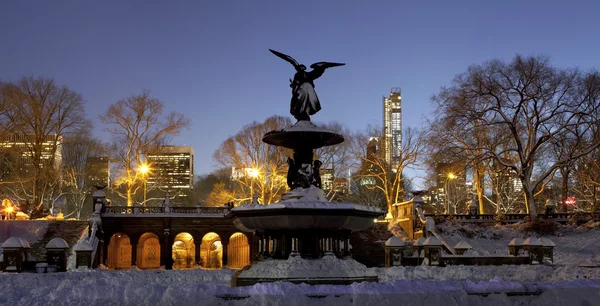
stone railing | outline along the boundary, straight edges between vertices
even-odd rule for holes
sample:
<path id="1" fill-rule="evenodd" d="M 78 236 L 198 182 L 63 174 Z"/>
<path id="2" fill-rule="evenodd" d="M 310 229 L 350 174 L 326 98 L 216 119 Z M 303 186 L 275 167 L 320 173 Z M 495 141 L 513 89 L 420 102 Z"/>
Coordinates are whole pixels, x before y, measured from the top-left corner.
<path id="1" fill-rule="evenodd" d="M 229 214 L 230 207 L 216 207 L 194 206 L 171 207 L 167 209 L 164 207 L 125 206 L 106 206 L 105 209 L 104 215 L 110 214 L 111 215 L 140 215 L 163 214 L 167 213 L 172 214 L 200 214 L 223 215 Z"/>
<path id="2" fill-rule="evenodd" d="M 431 217 L 439 220 L 452 219 L 461 222 L 490 223 L 496 222 L 496 214 L 480 214 L 476 215 L 460 214 L 455 215 L 443 214 L 425 214 L 425 217 Z M 575 214 L 585 215 L 587 219 L 592 219 L 593 215 L 591 212 L 579 212 L 575 213 L 561 213 L 539 214 L 538 217 L 562 223 L 568 222 L 571 216 Z M 514 223 L 522 221 L 529 215 L 525 213 L 526 214 L 502 214 L 503 218 L 502 222 L 510 223 Z M 417 222 L 417 224 L 422 226 L 423 225 Z"/>

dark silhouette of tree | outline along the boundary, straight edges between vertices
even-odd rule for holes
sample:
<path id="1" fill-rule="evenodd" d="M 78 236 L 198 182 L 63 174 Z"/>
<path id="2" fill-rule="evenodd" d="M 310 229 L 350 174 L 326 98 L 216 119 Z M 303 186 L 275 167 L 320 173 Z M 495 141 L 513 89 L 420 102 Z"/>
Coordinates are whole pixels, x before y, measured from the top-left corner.
<path id="1" fill-rule="evenodd" d="M 60 191 L 61 160 L 56 158 L 64 137 L 76 134 L 83 128 L 89 125 L 89 121 L 85 117 L 84 105 L 82 96 L 67 87 L 56 84 L 54 79 L 27 77 L 15 82 L 6 82 L 0 83 L 0 121 L 4 127 L 3 131 L 4 137 L 3 142 L 15 144 L 14 148 L 18 148 L 23 167 L 29 171 L 13 171 L 14 176 L 12 180 L 15 182 L 11 187 L 5 186 L 21 199 L 21 209 L 31 214 L 35 212 L 39 214 L 43 204 L 48 203 L 55 193 Z"/>
<path id="2" fill-rule="evenodd" d="M 533 217 L 537 216 L 533 193 L 540 188 L 556 170 L 590 153 L 600 145 L 600 141 L 591 138 L 598 126 L 598 115 L 600 104 L 600 75 L 594 71 L 584 73 L 576 69 L 564 69 L 553 67 L 547 57 L 524 57 L 519 55 L 509 62 L 493 60 L 480 65 L 471 66 L 468 71 L 455 77 L 451 85 L 442 89 L 434 99 L 438 106 L 436 120 L 445 122 L 447 137 L 456 143 L 456 147 L 463 147 L 476 163 L 488 159 L 493 159 L 501 165 L 513 170 L 522 183 L 529 214 Z M 553 159 L 548 157 L 547 153 L 559 138 L 571 139 L 571 145 L 565 148 L 562 154 Z M 472 135 L 483 135 L 500 135 L 507 138 L 499 146 L 493 141 L 479 141 Z"/>
<path id="3" fill-rule="evenodd" d="M 146 90 L 140 94 L 130 96 L 110 105 L 105 113 L 100 116 L 101 122 L 110 126 L 105 130 L 112 134 L 111 153 L 111 160 L 119 166 L 119 177 L 115 183 L 115 192 L 127 200 L 127 206 L 133 205 L 133 198 L 136 192 L 142 189 L 144 177 L 137 169 L 145 162 L 145 154 L 161 145 L 168 143 L 170 137 L 179 135 L 181 130 L 189 127 L 191 121 L 182 114 L 177 112 L 165 113 L 163 102 L 150 96 L 150 92 Z M 124 187 L 124 191 L 120 192 L 120 186 Z"/>

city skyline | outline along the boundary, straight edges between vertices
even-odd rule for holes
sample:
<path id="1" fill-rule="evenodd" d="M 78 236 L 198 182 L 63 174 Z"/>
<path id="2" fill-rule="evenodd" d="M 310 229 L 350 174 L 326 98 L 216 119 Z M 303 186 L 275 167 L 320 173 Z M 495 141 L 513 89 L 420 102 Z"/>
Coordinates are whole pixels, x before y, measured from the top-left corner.
<path id="1" fill-rule="evenodd" d="M 433 110 L 429 98 L 471 65 L 495 58 L 507 59 L 517 54 L 546 54 L 559 67 L 578 66 L 585 70 L 600 66 L 595 52 L 599 43 L 588 38 L 594 37 L 596 4 L 575 1 L 568 10 L 559 1 L 511 2 L 481 4 L 475 1 L 456 3 L 438 2 L 432 10 L 430 4 L 407 4 L 385 1 L 376 6 L 346 5 L 334 1 L 323 4 L 308 1 L 303 8 L 312 22 L 301 22 L 294 4 L 276 3 L 257 5 L 246 3 L 229 4 L 219 3 L 169 6 L 156 2 L 51 3 L 35 2 L 4 3 L 0 12 L 0 27 L 13 30 L 5 32 L 5 41 L 19 41 L 9 49 L 0 49 L 0 80 L 7 81 L 30 75 L 52 78 L 84 96 L 89 118 L 94 121 L 96 134 L 107 140 L 97 116 L 118 99 L 150 89 L 153 96 L 165 102 L 166 110 L 184 112 L 192 121 L 192 127 L 173 139 L 172 145 L 194 147 L 196 157 L 196 175 L 213 171 L 212 154 L 224 140 L 252 121 L 261 121 L 272 115 L 288 116 L 290 94 L 287 80 L 292 76 L 288 66 L 268 53 L 269 48 L 291 53 L 301 62 L 338 61 L 347 63 L 343 70 L 333 70 L 319 80 L 317 89 L 324 109 L 312 119 L 316 122 L 337 121 L 356 131 L 370 124 L 382 126 L 380 98 L 395 86 L 403 87 L 403 127 L 420 127 Z"/>

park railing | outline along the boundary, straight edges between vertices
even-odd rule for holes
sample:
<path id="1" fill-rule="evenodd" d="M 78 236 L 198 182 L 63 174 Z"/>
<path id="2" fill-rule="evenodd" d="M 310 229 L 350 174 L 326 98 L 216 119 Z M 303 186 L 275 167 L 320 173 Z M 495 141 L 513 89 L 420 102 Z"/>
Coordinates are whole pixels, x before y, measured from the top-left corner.
<path id="1" fill-rule="evenodd" d="M 207 215 L 205 214 L 214 215 L 226 215 L 230 212 L 230 207 L 217 207 L 195 206 L 164 207 L 126 206 L 106 206 L 103 215 L 141 215 L 164 214 L 186 214 Z"/>
<path id="2" fill-rule="evenodd" d="M 512 214 L 479 214 L 475 215 L 463 214 L 425 214 L 425 217 L 431 217 L 439 221 L 448 220 L 455 220 L 459 222 L 488 223 L 500 222 L 507 223 L 516 223 L 524 220 L 530 215 L 525 213 L 516 213 Z M 569 221 L 572 216 L 576 214 L 581 217 L 590 220 L 594 218 L 594 214 L 590 212 L 572 212 L 568 213 L 558 213 L 538 214 L 539 217 L 561 223 L 565 223 Z M 422 224 L 418 223 L 416 224 L 420 225 Z"/>

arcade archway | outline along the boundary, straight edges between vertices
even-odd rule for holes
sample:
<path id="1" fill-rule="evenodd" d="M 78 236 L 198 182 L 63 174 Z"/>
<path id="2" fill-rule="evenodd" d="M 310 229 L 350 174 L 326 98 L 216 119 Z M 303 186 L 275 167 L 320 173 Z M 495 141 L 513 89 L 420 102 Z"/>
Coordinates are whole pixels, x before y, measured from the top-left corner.
<path id="1" fill-rule="evenodd" d="M 200 249 L 201 249 L 200 253 L 202 265 L 203 268 L 208 269 L 220 269 L 222 266 L 222 259 L 223 249 L 220 236 L 214 232 L 210 232 L 203 237 Z"/>
<path id="2" fill-rule="evenodd" d="M 232 235 L 229 240 L 227 256 L 228 267 L 235 269 L 240 269 L 250 264 L 250 246 L 247 237 L 239 232 Z"/>
<path id="3" fill-rule="evenodd" d="M 174 243 L 172 247 L 173 269 L 189 269 L 194 267 L 195 257 L 195 245 L 193 237 L 188 233 L 179 233 L 175 238 Z"/>
<path id="4" fill-rule="evenodd" d="M 156 234 L 152 233 L 144 233 L 140 238 L 138 243 L 137 250 L 136 255 L 137 253 L 136 263 L 137 267 L 141 269 L 156 269 L 160 267 L 160 259 L 161 249 L 160 245 L 159 238 Z"/>
<path id="5" fill-rule="evenodd" d="M 111 238 L 109 242 L 107 264 L 109 268 L 116 269 L 130 269 L 132 261 L 132 247 L 130 242 L 130 238 L 125 234 L 121 233 L 115 233 Z"/>

